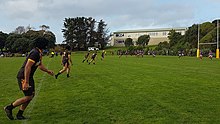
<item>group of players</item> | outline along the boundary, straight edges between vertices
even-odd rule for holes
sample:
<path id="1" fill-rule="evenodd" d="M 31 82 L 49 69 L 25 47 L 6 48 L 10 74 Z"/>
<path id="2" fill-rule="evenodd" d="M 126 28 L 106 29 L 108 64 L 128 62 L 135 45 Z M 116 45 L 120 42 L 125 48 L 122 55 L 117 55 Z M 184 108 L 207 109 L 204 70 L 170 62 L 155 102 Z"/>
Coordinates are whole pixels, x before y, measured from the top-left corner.
<path id="1" fill-rule="evenodd" d="M 53 76 L 57 79 L 59 75 L 60 75 L 66 71 L 67 73 L 67 78 L 71 77 L 70 76 L 70 63 L 72 66 L 71 54 L 67 49 L 64 53 L 63 51 L 61 62 L 63 66 L 63 67 L 55 76 L 53 71 L 48 69 L 43 65 L 42 60 L 42 50 L 46 48 L 48 41 L 44 38 L 37 38 L 34 43 L 34 47 L 27 56 L 24 62 L 17 75 L 18 84 L 20 89 L 23 93 L 24 97 L 19 98 L 14 101 L 10 104 L 4 107 L 4 110 L 8 119 L 13 120 L 14 120 L 14 116 L 13 116 L 12 112 L 14 108 L 19 107 L 19 110 L 16 115 L 16 119 L 21 120 L 23 120 L 27 118 L 23 116 L 23 114 L 28 105 L 31 101 L 33 98 L 35 94 L 35 86 L 34 77 L 33 79 L 34 74 L 37 69 L 38 68 L 43 71 L 48 73 L 49 75 Z M 95 60 L 97 56 L 97 51 L 95 51 L 90 57 L 90 50 L 85 56 L 84 60 L 81 62 L 87 61 L 89 65 L 91 63 L 95 64 Z M 106 53 L 103 49 L 101 56 L 101 60 L 103 60 L 105 56 Z"/>
<path id="2" fill-rule="evenodd" d="M 86 62 L 85 61 L 89 64 L 91 63 L 95 64 L 96 63 L 97 51 L 94 51 L 91 55 L 91 51 L 88 51 L 85 55 L 83 60 L 82 63 Z M 101 54 L 101 60 L 105 60 L 104 59 L 106 52 L 104 49 Z"/>
<path id="3" fill-rule="evenodd" d="M 210 50 L 208 54 L 208 58 L 212 60 L 213 56 L 213 52 Z M 201 50 L 200 53 L 199 57 L 202 61 L 203 56 L 203 52 Z"/>
<path id="4" fill-rule="evenodd" d="M 14 108 L 19 107 L 19 110 L 16 116 L 17 119 L 20 120 L 26 119 L 23 115 L 24 112 L 26 108 L 33 98 L 35 94 L 35 86 L 34 79 L 33 77 L 36 70 L 38 68 L 43 71 L 48 73 L 49 75 L 54 76 L 54 73 L 52 70 L 49 70 L 43 65 L 42 60 L 42 50 L 46 48 L 48 41 L 44 38 L 37 38 L 34 43 L 34 47 L 27 56 L 24 62 L 17 75 L 18 84 L 20 89 L 23 93 L 24 97 L 19 98 L 8 105 L 4 107 L 4 112 L 5 110 L 6 115 L 10 120 L 14 120 L 14 118 L 12 112 Z M 57 80 L 58 76 L 66 71 L 67 73 L 67 78 L 70 77 L 70 63 L 72 66 L 71 54 L 67 49 L 62 55 L 62 63 L 63 67 L 55 76 Z M 88 64 L 92 63 L 94 64 L 96 63 L 97 51 L 88 51 L 84 57 L 82 61 L 84 64 L 85 60 Z M 103 50 L 101 54 L 101 60 L 104 60 L 106 52 L 106 51 Z M 136 54 L 141 56 L 143 55 L 143 51 L 137 51 Z M 209 54 L 209 58 L 212 59 L 213 54 L 210 50 Z M 202 51 L 200 54 L 200 59 L 202 59 Z M 154 53 L 151 54 L 155 57 Z M 123 53 L 118 54 L 121 56 L 122 54 Z"/>
<path id="5" fill-rule="evenodd" d="M 213 52 L 210 50 L 209 49 L 208 57 L 211 61 L 213 58 Z M 178 51 L 178 57 L 180 58 L 184 56 L 184 52 L 182 51 Z M 203 58 L 203 54 L 204 54 L 201 50 L 199 53 L 199 59 L 202 60 Z"/>

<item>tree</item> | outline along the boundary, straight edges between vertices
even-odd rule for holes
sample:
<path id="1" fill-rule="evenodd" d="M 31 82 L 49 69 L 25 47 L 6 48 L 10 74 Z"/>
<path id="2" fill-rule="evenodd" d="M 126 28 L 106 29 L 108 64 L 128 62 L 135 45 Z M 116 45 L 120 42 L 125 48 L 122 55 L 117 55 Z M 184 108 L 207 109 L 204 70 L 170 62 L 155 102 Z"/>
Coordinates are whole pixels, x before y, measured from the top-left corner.
<path id="1" fill-rule="evenodd" d="M 87 35 L 87 39 L 88 37 L 87 42 L 87 46 L 90 47 L 94 46 L 95 42 L 96 44 L 97 38 L 97 32 L 95 30 L 95 23 L 96 23 L 95 19 L 94 19 L 91 17 L 89 17 L 86 22 L 87 27 L 88 25 Z"/>
<path id="2" fill-rule="evenodd" d="M 13 33 L 20 34 L 21 34 L 25 33 L 26 30 L 25 30 L 24 26 L 18 26 Z"/>
<path id="3" fill-rule="evenodd" d="M 134 44 L 133 43 L 133 39 L 129 38 L 128 37 L 125 41 L 125 47 L 133 46 Z"/>
<path id="4" fill-rule="evenodd" d="M 166 41 L 162 42 L 161 41 L 155 49 L 157 50 L 168 49 L 169 49 L 170 46 L 168 42 Z"/>
<path id="5" fill-rule="evenodd" d="M 12 46 L 12 50 L 13 48 L 14 52 L 25 53 L 31 50 L 30 49 L 30 48 L 26 46 L 29 46 L 30 41 L 29 40 L 29 39 L 22 37 L 17 39 L 16 39 Z"/>
<path id="6" fill-rule="evenodd" d="M 16 48 L 15 50 L 13 46 L 14 43 L 14 41 L 15 43 L 17 39 L 22 38 L 22 35 L 20 34 L 10 33 L 6 40 L 5 47 L 8 51 L 12 52 L 16 52 Z"/>
<path id="7" fill-rule="evenodd" d="M 77 48 L 79 50 L 85 50 L 89 47 L 87 46 L 96 46 L 96 42 L 98 46 L 96 47 L 100 47 L 102 50 L 107 43 L 106 42 L 108 38 L 106 29 L 105 29 L 107 25 L 105 24 L 103 20 L 102 19 L 99 23 L 98 21 L 98 27 L 96 28 L 95 22 L 97 21 L 91 17 L 88 18 L 84 17 L 77 17 L 75 18 L 65 18 L 64 23 L 64 29 L 62 29 L 63 35 L 65 39 L 65 41 L 64 42 L 69 45 L 73 48 Z M 98 30 L 95 30 L 96 29 Z"/>
<path id="8" fill-rule="evenodd" d="M 191 48 L 197 48 L 198 40 L 198 24 L 194 24 L 190 27 L 189 28 L 186 32 L 184 38 L 185 36 L 184 41 L 190 43 Z"/>
<path id="9" fill-rule="evenodd" d="M 146 44 L 147 46 L 150 39 L 150 36 L 148 35 L 143 35 L 139 37 L 137 42 L 136 43 L 136 44 L 144 47 Z"/>
<path id="10" fill-rule="evenodd" d="M 215 28 L 216 28 L 216 25 L 213 23 L 207 22 L 205 22 L 201 24 L 200 27 L 200 36 L 203 37 Z"/>
<path id="11" fill-rule="evenodd" d="M 26 31 L 34 30 L 35 28 L 29 25 L 26 27 Z"/>
<path id="12" fill-rule="evenodd" d="M 53 48 L 55 47 L 56 39 L 56 38 L 53 32 L 49 31 L 45 31 L 47 32 L 43 32 L 43 37 L 47 39 L 49 41 L 48 44 L 48 48 L 47 46 L 48 49 Z"/>
<path id="13" fill-rule="evenodd" d="M 87 39 L 87 31 L 88 27 L 86 27 L 86 21 L 85 17 L 78 17 L 76 18 L 65 18 L 64 25 L 64 29 L 62 29 L 63 34 L 64 34 L 65 41 L 63 42 L 65 42 L 72 47 L 77 47 L 79 51 L 82 47 L 82 49 L 86 49 Z"/>
<path id="14" fill-rule="evenodd" d="M 4 47 L 5 47 L 5 43 L 8 36 L 9 35 L 0 31 L 0 48 L 2 52 Z"/>
<path id="15" fill-rule="evenodd" d="M 106 28 L 107 24 L 104 24 L 106 23 L 102 20 L 101 19 L 99 23 L 98 21 L 97 35 L 97 40 L 100 45 L 101 45 L 100 48 L 101 49 L 103 49 L 106 45 L 109 37 L 107 36 L 108 30 Z"/>
<path id="16" fill-rule="evenodd" d="M 53 48 L 55 47 L 56 39 L 55 35 L 50 31 L 45 31 L 43 30 L 37 31 L 30 30 L 25 33 L 21 35 L 23 36 L 21 37 L 24 37 L 30 40 L 30 44 L 29 42 L 30 47 L 32 47 L 32 41 L 37 38 L 40 37 L 44 37 L 49 41 L 48 45 L 47 49 L 48 47 L 48 49 Z"/>
<path id="17" fill-rule="evenodd" d="M 171 48 L 175 46 L 181 38 L 182 38 L 181 33 L 174 31 L 176 30 L 171 30 L 168 34 L 169 43 Z"/>
<path id="18" fill-rule="evenodd" d="M 18 52 L 24 53 L 31 50 L 33 47 L 33 42 L 36 38 L 41 37 L 42 37 L 46 38 L 49 42 L 47 47 L 48 49 L 56 47 L 55 46 L 56 38 L 54 34 L 50 31 L 42 31 L 44 30 L 36 31 L 30 30 L 25 33 L 21 34 L 10 33 L 8 37 L 7 38 L 5 45 L 5 48 L 9 51 L 13 53 Z"/>
<path id="19" fill-rule="evenodd" d="M 49 29 L 50 29 L 50 27 L 46 25 L 40 25 L 39 27 L 43 30 L 45 31 Z"/>

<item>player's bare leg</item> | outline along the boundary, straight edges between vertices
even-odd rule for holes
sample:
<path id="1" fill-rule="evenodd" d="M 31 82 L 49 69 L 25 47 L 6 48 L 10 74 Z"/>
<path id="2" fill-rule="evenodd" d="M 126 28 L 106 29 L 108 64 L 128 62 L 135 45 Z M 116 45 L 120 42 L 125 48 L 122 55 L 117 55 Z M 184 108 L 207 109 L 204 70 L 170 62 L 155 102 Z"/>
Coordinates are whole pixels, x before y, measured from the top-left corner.
<path id="1" fill-rule="evenodd" d="M 57 79 L 59 75 L 66 71 L 68 67 L 67 68 L 67 64 L 66 63 L 62 70 L 59 71 L 55 76 L 56 80 Z"/>

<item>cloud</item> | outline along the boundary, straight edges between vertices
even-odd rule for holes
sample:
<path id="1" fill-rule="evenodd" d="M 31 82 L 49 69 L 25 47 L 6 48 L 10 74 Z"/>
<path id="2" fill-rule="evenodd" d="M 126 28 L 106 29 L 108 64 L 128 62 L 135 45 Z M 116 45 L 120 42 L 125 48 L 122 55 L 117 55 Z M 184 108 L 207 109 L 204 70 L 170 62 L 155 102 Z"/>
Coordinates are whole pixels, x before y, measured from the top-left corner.
<path id="1" fill-rule="evenodd" d="M 183 19 L 187 19 L 192 18 L 192 9 L 187 7 L 186 5 L 170 4 L 157 4 L 158 1 L 150 0 L 125 0 L 127 1 L 121 0 L 95 0 L 91 1 L 85 0 L 31 0 L 8 0 L 0 7 L 3 7 L 9 17 L 15 19 L 30 19 L 34 20 L 43 18 L 51 20 L 58 19 L 63 19 L 67 17 L 88 16 L 100 18 L 104 19 L 109 17 L 113 18 L 113 20 L 117 21 L 117 19 L 123 23 L 125 22 L 129 24 L 129 23 L 137 25 L 141 24 L 148 25 L 157 25 L 163 23 L 168 23 L 172 21 Z M 181 11 L 185 9 L 187 11 Z"/>
<path id="2" fill-rule="evenodd" d="M 27 24 L 38 26 L 43 24 L 50 25 L 52 32 L 61 32 L 64 18 L 73 17 L 83 16 L 88 17 L 92 17 L 97 20 L 103 19 L 107 24 L 111 31 L 127 29 L 147 28 L 164 27 L 187 27 L 191 25 L 195 22 L 195 19 L 202 18 L 208 19 L 216 17 L 212 9 L 219 0 L 194 0 L 196 1 L 188 0 L 181 1 L 177 0 L 112 0 L 0 0 L 0 10 L 1 21 L 0 28 L 8 28 L 3 25 L 3 22 L 14 26 L 13 30 L 20 25 L 29 25 Z M 217 6 L 214 11 L 219 10 Z M 209 9 L 209 13 L 205 12 Z M 61 37 L 62 33 L 58 35 Z"/>
<path id="3" fill-rule="evenodd" d="M 112 18 L 110 19 L 114 22 L 110 22 L 110 25 L 113 25 L 119 28 L 119 27 L 128 28 L 139 28 L 158 27 L 164 27 L 171 26 L 169 27 L 176 26 L 184 26 L 189 25 L 190 19 L 191 21 L 194 17 L 194 9 L 191 5 L 183 4 L 180 5 L 177 3 L 157 4 L 156 2 L 152 1 L 151 1 L 147 4 L 143 1 L 135 5 L 139 6 L 131 9 L 127 9 L 124 11 L 122 11 L 117 14 L 116 13 L 111 16 Z M 132 2 L 130 5 L 134 5 Z M 128 4 L 126 4 L 128 7 L 129 8 Z"/>
<path id="4" fill-rule="evenodd" d="M 37 11 L 37 0 L 28 1 L 26 0 L 17 0 L 19 1 L 12 0 L 8 0 L 1 4 L 2 11 L 3 10 L 4 10 L 8 17 L 13 19 L 30 18 L 33 13 Z"/>

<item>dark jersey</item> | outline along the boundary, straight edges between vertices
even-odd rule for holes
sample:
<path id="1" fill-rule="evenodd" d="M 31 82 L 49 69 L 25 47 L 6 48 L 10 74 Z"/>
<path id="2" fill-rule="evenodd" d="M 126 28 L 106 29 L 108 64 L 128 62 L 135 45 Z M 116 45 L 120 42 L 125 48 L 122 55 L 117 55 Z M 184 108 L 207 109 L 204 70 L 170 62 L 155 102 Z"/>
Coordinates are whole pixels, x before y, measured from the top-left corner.
<path id="1" fill-rule="evenodd" d="M 68 52 L 67 52 L 63 55 L 62 62 L 64 66 L 67 62 L 68 66 L 69 64 Z"/>
<path id="2" fill-rule="evenodd" d="M 102 52 L 101 56 L 104 58 L 105 52 Z"/>
<path id="3" fill-rule="evenodd" d="M 97 54 L 95 53 L 94 52 L 91 58 L 94 59 L 95 59 L 95 58 Z"/>
<path id="4" fill-rule="evenodd" d="M 88 52 L 85 56 L 85 58 L 88 58 L 90 53 Z"/>
<path id="5" fill-rule="evenodd" d="M 22 79 L 24 79 L 24 75 L 25 67 L 27 63 L 27 61 L 30 61 L 34 62 L 34 63 L 31 68 L 30 75 L 30 76 L 28 77 L 33 78 L 33 76 L 37 68 L 41 63 L 42 56 L 40 50 L 36 48 L 35 48 L 31 50 L 28 56 L 27 56 L 25 61 L 19 71 L 17 75 L 17 78 Z"/>

